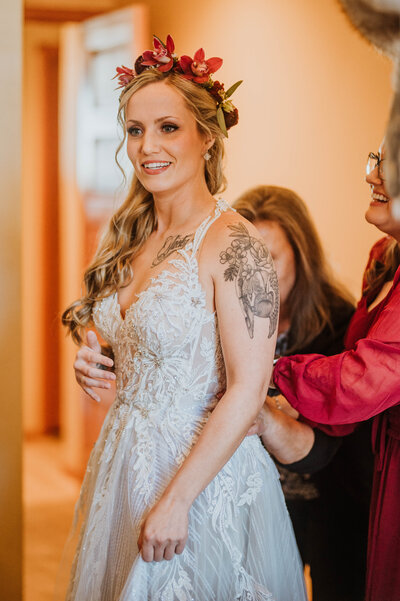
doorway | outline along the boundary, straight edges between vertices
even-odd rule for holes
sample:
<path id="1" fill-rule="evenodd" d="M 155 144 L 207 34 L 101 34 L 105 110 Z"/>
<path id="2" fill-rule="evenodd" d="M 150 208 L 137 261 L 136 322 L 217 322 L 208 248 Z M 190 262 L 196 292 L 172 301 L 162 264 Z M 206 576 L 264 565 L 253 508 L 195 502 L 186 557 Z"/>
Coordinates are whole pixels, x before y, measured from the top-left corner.
<path id="1" fill-rule="evenodd" d="M 24 561 L 24 601 L 45 601 L 53 598 L 56 574 L 87 459 L 112 399 L 110 394 L 98 406 L 82 393 L 74 380 L 72 364 L 77 349 L 61 329 L 60 316 L 66 306 L 80 296 L 83 272 L 95 249 L 100 231 L 117 204 L 122 193 L 114 166 L 114 154 L 118 141 L 116 125 L 117 92 L 111 78 L 117 64 L 131 64 L 141 48 L 149 44 L 147 8 L 137 5 L 101 14 L 57 8 L 38 11 L 26 9 L 24 36 L 23 175 L 23 285 L 24 457 L 25 556 Z"/>

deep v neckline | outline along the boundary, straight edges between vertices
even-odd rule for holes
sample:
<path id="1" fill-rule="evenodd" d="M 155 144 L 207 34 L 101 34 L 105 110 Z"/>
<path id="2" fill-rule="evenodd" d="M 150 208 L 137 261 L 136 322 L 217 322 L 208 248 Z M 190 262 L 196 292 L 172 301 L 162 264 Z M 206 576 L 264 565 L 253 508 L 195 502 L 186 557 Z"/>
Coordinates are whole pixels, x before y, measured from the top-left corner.
<path id="1" fill-rule="evenodd" d="M 125 323 L 128 314 L 135 306 L 139 301 L 142 295 L 149 291 L 161 276 L 166 273 L 171 273 L 168 267 L 166 267 L 155 276 L 150 278 L 147 285 L 143 290 L 133 295 L 137 298 L 129 304 L 122 316 L 122 310 L 118 298 L 118 290 L 115 291 L 113 295 L 118 314 L 122 323 Z"/>
<path id="2" fill-rule="evenodd" d="M 146 287 L 137 293 L 134 293 L 135 300 L 130 303 L 125 310 L 123 315 L 118 296 L 118 290 L 115 290 L 113 297 L 120 320 L 124 325 L 128 314 L 136 305 L 139 301 L 142 295 L 143 295 L 150 290 L 164 274 L 169 273 L 174 273 L 176 272 L 171 272 L 168 266 L 167 266 L 155 276 L 149 279 Z M 190 250 L 192 247 L 192 258 L 196 259 L 196 253 L 197 249 L 195 245 L 198 234 L 205 228 L 209 221 L 216 219 L 218 213 L 221 209 L 221 206 L 226 204 L 223 199 L 217 199 L 214 209 L 200 224 L 196 229 L 192 240 L 187 244 L 185 248 L 177 251 L 178 254 L 181 254 L 182 250 Z M 176 259 L 172 259 L 167 262 L 168 265 Z M 202 287 L 203 292 L 205 293 Z"/>

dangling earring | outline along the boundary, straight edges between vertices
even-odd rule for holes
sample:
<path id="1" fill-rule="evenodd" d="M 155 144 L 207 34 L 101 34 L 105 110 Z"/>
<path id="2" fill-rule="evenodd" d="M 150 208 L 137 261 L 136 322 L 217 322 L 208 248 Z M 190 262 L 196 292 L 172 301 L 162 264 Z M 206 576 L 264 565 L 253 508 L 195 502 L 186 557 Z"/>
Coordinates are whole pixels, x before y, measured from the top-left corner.
<path id="1" fill-rule="evenodd" d="M 211 158 L 211 154 L 207 151 L 206 152 L 203 156 L 203 158 L 207 161 Z"/>

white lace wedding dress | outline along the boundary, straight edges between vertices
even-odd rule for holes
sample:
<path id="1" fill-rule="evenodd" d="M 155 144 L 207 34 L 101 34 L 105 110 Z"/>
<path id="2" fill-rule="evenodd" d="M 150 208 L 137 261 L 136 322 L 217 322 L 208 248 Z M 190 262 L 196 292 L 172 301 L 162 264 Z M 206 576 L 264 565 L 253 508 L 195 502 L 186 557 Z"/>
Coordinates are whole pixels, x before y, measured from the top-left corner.
<path id="1" fill-rule="evenodd" d="M 194 502 L 189 515 L 189 536 L 184 552 L 170 561 L 145 563 L 138 553 L 137 540 L 143 518 L 150 507 L 154 505 L 190 450 L 217 402 L 215 394 L 225 388 L 225 375 L 217 325 L 217 316 L 206 309 L 205 294 L 199 282 L 196 254 L 209 226 L 229 205 L 219 200 L 213 217 L 206 219 L 198 229 L 193 240 L 170 261 L 158 277 L 154 278 L 122 318 L 116 293 L 96 304 L 93 316 L 96 327 L 114 350 L 117 381 L 117 397 L 108 414 L 90 459 L 77 508 L 82 526 L 67 597 L 71 601 L 306 601 L 301 564 L 275 466 L 257 436 L 247 437 L 224 467 Z"/>

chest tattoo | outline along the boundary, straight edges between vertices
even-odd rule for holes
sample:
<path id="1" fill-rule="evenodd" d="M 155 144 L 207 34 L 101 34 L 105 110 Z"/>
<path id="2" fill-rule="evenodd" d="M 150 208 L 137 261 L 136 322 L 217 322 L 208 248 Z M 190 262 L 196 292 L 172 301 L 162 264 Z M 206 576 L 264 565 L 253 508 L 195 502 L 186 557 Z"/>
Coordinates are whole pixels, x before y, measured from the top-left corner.
<path id="1" fill-rule="evenodd" d="M 185 247 L 193 238 L 193 234 L 190 234 L 182 236 L 178 234 L 179 235 L 173 236 L 169 236 L 165 241 L 162 247 L 157 253 L 156 257 L 153 261 L 151 267 L 155 267 L 161 263 L 169 256 L 173 253 Z"/>

